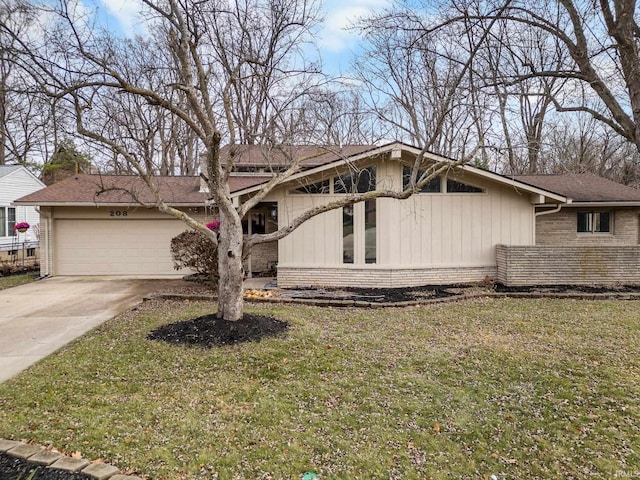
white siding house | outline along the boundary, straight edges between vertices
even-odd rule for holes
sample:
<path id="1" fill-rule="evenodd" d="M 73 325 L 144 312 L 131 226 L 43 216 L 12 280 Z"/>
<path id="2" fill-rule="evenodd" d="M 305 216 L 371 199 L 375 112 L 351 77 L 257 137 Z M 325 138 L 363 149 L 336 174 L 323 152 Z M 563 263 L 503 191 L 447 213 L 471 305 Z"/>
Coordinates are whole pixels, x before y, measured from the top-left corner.
<path id="1" fill-rule="evenodd" d="M 14 200 L 39 190 L 45 187 L 43 183 L 23 166 L 15 165 L 0 165 L 0 250 L 10 249 L 16 242 L 37 241 L 40 218 L 39 214 L 34 206 L 18 205 L 13 205 Z M 28 222 L 32 227 L 25 233 L 16 232 L 13 227 L 19 222 Z"/>

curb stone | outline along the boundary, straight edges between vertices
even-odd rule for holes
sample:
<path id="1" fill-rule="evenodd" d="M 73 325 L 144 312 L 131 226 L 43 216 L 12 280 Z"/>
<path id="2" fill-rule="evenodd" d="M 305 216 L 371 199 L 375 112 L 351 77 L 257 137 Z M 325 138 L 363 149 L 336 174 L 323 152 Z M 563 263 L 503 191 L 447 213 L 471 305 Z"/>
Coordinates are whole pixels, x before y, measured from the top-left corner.
<path id="1" fill-rule="evenodd" d="M 78 459 L 63 455 L 62 453 L 46 450 L 42 447 L 21 442 L 3 439 L 0 438 L 0 453 L 4 453 L 10 456 L 23 459 L 35 465 L 44 466 L 48 468 L 54 468 L 71 472 L 79 472 L 89 476 L 98 480 L 141 480 L 141 478 L 136 476 L 123 475 L 118 468 L 109 464 L 98 462 L 91 462 L 86 459 Z"/>

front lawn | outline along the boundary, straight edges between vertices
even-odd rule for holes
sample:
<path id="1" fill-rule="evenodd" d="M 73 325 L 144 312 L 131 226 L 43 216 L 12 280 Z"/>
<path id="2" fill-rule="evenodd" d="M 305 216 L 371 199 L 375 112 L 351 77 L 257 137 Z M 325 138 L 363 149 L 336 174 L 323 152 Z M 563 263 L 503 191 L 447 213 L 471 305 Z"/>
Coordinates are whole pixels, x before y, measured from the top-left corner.
<path id="1" fill-rule="evenodd" d="M 38 277 L 38 273 L 28 273 L 26 274 L 21 274 L 6 276 L 0 276 L 0 290 L 14 287 L 35 281 Z"/>
<path id="2" fill-rule="evenodd" d="M 122 469 L 155 478 L 297 479 L 310 470 L 324 479 L 475 479 L 634 478 L 640 469 L 640 301 L 480 300 L 429 307 L 381 310 L 316 308 L 293 306 L 248 306 L 251 312 L 276 316 L 291 323 L 287 337 L 209 350 L 175 346 L 146 340 L 147 333 L 161 324 L 211 313 L 211 303 L 151 302 L 108 323 L 0 387 L 0 437 L 28 440 L 111 462 Z"/>

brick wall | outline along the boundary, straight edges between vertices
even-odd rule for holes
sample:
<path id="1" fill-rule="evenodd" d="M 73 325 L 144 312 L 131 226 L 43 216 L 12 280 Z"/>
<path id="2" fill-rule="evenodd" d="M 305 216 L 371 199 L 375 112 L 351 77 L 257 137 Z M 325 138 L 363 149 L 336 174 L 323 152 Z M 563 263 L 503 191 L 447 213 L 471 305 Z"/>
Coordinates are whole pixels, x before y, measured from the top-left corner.
<path id="1" fill-rule="evenodd" d="M 514 246 L 498 245 L 496 249 L 497 265 L 497 280 L 508 286 L 541 285 L 613 285 L 620 284 L 635 285 L 640 284 L 640 246 L 618 245 L 603 246 L 599 245 L 574 245 L 552 246 L 543 245 L 529 246 Z"/>
<path id="2" fill-rule="evenodd" d="M 250 257 L 245 264 L 245 271 L 250 272 L 253 274 L 268 271 L 272 265 L 276 265 L 278 260 L 278 246 L 277 242 L 269 242 L 271 243 L 266 243 L 255 245 L 252 249 Z"/>
<path id="3" fill-rule="evenodd" d="M 350 287 L 383 288 L 406 287 L 428 285 L 443 285 L 465 283 L 474 283 L 495 278 L 497 273 L 495 266 L 475 267 L 429 268 L 416 269 L 404 268 L 310 268 L 278 267 L 277 283 L 279 287 L 287 288 L 300 287 Z"/>
<path id="4" fill-rule="evenodd" d="M 621 208 L 613 210 L 613 231 L 608 234 L 577 233 L 577 208 L 563 208 L 558 213 L 540 216 L 536 217 L 536 245 L 582 244 L 597 245 L 639 245 L 640 221 L 640 210 L 636 208 L 630 209 Z"/>

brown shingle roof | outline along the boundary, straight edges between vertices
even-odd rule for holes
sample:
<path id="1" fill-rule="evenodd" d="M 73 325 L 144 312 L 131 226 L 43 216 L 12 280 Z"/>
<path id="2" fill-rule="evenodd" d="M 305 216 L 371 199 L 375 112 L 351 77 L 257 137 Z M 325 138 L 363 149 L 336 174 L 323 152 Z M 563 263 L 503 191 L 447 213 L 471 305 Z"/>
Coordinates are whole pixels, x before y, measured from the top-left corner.
<path id="1" fill-rule="evenodd" d="M 591 174 L 569 174 L 541 175 L 521 175 L 512 177 L 524 183 L 567 196 L 575 202 L 640 202 L 640 190 L 614 182 L 610 180 Z"/>
<path id="2" fill-rule="evenodd" d="M 239 168 L 255 168 L 286 167 L 294 160 L 300 160 L 303 168 L 311 168 L 362 153 L 375 148 L 375 145 L 317 146 L 283 145 L 272 147 L 256 145 L 237 145 L 233 147 L 234 153 L 234 167 Z M 221 149 L 221 155 L 223 159 L 231 153 L 230 147 L 226 146 Z"/>
<path id="3" fill-rule="evenodd" d="M 50 205 L 71 204 L 95 204 L 112 205 L 137 203 L 135 199 L 129 192 L 133 192 L 142 203 L 150 205 L 155 204 L 154 196 L 141 178 L 136 176 L 117 176 L 80 174 L 71 177 L 16 200 L 17 203 Z M 206 193 L 200 191 L 200 177 L 156 177 L 154 180 L 159 188 L 161 197 L 170 205 L 201 205 L 211 196 Z M 230 178 L 230 187 L 232 192 L 266 182 L 268 178 L 256 176 L 244 176 L 238 175 Z"/>

